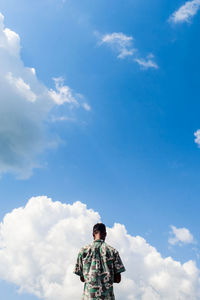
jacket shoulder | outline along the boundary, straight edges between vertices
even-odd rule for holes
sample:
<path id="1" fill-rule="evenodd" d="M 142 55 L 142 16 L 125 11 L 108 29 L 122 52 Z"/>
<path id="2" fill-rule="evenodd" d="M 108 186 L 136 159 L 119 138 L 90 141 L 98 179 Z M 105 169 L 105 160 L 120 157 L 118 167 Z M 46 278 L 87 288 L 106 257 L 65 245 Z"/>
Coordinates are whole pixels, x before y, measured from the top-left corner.
<path id="1" fill-rule="evenodd" d="M 89 251 L 92 247 L 92 243 L 89 244 L 84 246 L 80 249 L 79 254 L 81 254 Z"/>
<path id="2" fill-rule="evenodd" d="M 118 252 L 115 248 L 110 245 L 106 243 L 104 243 L 104 245 L 105 249 L 112 253 L 113 254 L 117 254 Z"/>

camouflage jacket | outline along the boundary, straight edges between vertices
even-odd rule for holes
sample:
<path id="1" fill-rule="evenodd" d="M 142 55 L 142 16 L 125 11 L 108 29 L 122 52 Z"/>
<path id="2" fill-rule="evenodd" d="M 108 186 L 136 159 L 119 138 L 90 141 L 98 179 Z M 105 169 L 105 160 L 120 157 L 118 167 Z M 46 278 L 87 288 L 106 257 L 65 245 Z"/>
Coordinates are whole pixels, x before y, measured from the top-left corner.
<path id="1" fill-rule="evenodd" d="M 83 247 L 80 251 L 78 255 L 77 261 L 74 273 L 80 276 L 83 276 L 85 282 L 83 296 L 82 300 L 94 300 L 98 299 L 111 300 L 115 300 L 113 289 L 114 276 L 118 273 L 126 271 L 117 250 L 107 244 L 102 240 L 97 240 L 87 246 Z"/>

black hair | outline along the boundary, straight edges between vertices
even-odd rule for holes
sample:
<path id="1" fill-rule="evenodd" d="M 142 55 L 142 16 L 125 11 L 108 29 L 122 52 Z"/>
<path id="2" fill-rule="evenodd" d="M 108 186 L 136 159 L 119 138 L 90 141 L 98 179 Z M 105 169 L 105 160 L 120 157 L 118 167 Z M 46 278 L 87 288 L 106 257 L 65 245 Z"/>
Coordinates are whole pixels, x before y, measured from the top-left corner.
<path id="1" fill-rule="evenodd" d="M 93 234 L 98 233 L 96 232 L 100 232 L 100 234 L 102 234 L 106 233 L 106 228 L 105 224 L 101 223 L 98 223 L 94 225 L 93 228 Z"/>

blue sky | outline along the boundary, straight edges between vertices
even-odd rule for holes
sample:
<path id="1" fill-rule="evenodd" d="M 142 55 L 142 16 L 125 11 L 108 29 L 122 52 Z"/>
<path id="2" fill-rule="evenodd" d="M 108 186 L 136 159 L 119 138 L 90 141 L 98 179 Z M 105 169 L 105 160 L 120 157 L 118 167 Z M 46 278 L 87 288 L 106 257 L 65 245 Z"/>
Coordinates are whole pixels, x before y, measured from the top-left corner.
<path id="1" fill-rule="evenodd" d="M 42 146 L 36 152 L 18 172 L 11 162 L 5 171 L 0 170 L 2 174 L 0 185 L 1 192 L 0 215 L 2 221 L 5 214 L 20 206 L 24 206 L 32 196 L 45 195 L 63 203 L 82 202 L 99 213 L 103 221 L 110 227 L 116 222 L 126 225 L 129 234 L 142 236 L 164 256 L 170 256 L 182 262 L 192 259 L 199 265 L 199 205 L 200 151 L 194 135 L 200 127 L 199 112 L 200 108 L 199 97 L 200 92 L 199 77 L 200 61 L 199 24 L 200 18 L 199 1 L 190 1 L 190 6 L 181 0 L 171 1 L 141 1 L 71 0 L 43 0 L 29 1 L 21 0 L 20 4 L 10 0 L 1 0 L 0 11 L 4 17 L 4 26 L 19 34 L 21 47 L 20 58 L 26 67 L 35 68 L 37 79 L 50 91 L 54 91 L 58 100 L 63 102 L 52 106 L 39 122 L 44 133 L 40 138 Z M 193 243 L 186 239 L 171 245 L 168 241 L 172 225 L 178 228 L 187 229 L 193 237 Z M 15 288 L 3 282 L 0 287 L 6 299 L 23 299 L 24 295 L 16 295 Z M 68 98 L 61 100 L 62 94 L 59 87 L 63 87 L 70 87 Z M 22 174 L 26 168 L 33 171 L 23 179 L 19 179 L 18 173 Z M 28 156 L 34 145 L 30 144 L 30 148 L 25 148 L 24 152 Z M 53 78 L 61 78 L 57 90 Z M 5 110 L 6 117 L 12 121 L 13 115 Z M 18 77 L 9 77 L 14 86 Z M 28 108 L 25 115 L 28 119 L 31 112 Z M 1 153 L 2 158 L 7 150 L 2 148 Z M 31 294 L 24 299 L 36 299 Z M 124 49 L 131 52 L 121 55 Z M 38 109 L 37 116 L 41 113 Z"/>

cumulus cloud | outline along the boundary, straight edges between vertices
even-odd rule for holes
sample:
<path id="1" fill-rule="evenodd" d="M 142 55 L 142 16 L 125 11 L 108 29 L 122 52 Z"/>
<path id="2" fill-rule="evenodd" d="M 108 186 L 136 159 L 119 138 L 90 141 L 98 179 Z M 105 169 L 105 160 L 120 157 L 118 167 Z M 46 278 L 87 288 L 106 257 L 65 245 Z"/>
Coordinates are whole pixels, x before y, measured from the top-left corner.
<path id="1" fill-rule="evenodd" d="M 173 235 L 169 238 L 169 242 L 171 245 L 180 244 L 189 244 L 194 243 L 194 238 L 193 236 L 187 228 L 176 228 L 176 227 L 172 225 L 170 234 Z"/>
<path id="2" fill-rule="evenodd" d="M 200 8 L 200 0 L 191 0 L 193 1 L 188 1 L 183 5 L 176 11 L 173 13 L 169 19 L 169 21 L 176 24 L 177 23 L 179 23 L 190 22 L 193 16 L 197 14 L 197 13 Z"/>
<path id="3" fill-rule="evenodd" d="M 194 133 L 195 138 L 195 142 L 200 148 L 200 129 L 199 129 Z"/>
<path id="4" fill-rule="evenodd" d="M 7 172 L 15 173 L 20 178 L 26 178 L 30 176 L 33 168 L 38 167 L 37 158 L 39 154 L 43 152 L 46 148 L 50 147 L 56 142 L 50 141 L 47 137 L 47 130 L 44 124 L 53 107 L 60 105 L 66 104 L 71 108 L 83 107 L 84 109 L 89 110 L 80 95 L 74 93 L 71 88 L 65 85 L 61 78 L 55 78 L 55 89 L 49 89 L 37 79 L 36 69 L 25 67 L 20 56 L 20 38 L 18 34 L 4 26 L 4 16 L 0 13 L 0 59 L 1 63 L 0 74 L 0 88 L 1 92 L 0 103 L 0 175 Z"/>
<path id="5" fill-rule="evenodd" d="M 101 219 L 98 213 L 86 207 L 83 203 L 79 202 L 72 204 L 63 204 L 59 202 L 55 202 L 44 196 L 31 198 L 28 202 L 25 207 L 18 208 L 5 215 L 4 219 L 0 225 L 0 278 L 17 285 L 20 291 L 31 293 L 40 298 L 48 300 L 81 299 L 81 295 L 83 286 L 78 277 L 73 274 L 73 270 L 79 248 L 91 241 L 92 237 L 91 232 L 92 226 Z M 115 292 L 117 299 L 122 300 L 195 300 L 200 299 L 200 285 L 199 270 L 194 261 L 188 261 L 183 264 L 169 257 L 163 258 L 159 252 L 140 236 L 135 237 L 128 234 L 124 225 L 118 224 L 114 224 L 113 228 L 108 228 L 108 235 L 107 242 L 119 250 L 122 258 L 127 270 L 123 275 L 122 281 L 119 285 L 115 285 Z"/>
<path id="6" fill-rule="evenodd" d="M 153 60 L 154 57 L 151 53 L 148 57 L 147 56 L 148 60 L 138 57 L 138 53 L 139 53 L 138 49 L 133 46 L 133 42 L 134 40 L 132 36 L 128 36 L 123 33 L 119 32 L 113 32 L 115 33 L 107 34 L 103 35 L 100 39 L 99 45 L 105 44 L 109 46 L 110 48 L 116 52 L 119 59 L 123 59 L 129 57 L 136 57 L 132 60 L 135 61 L 142 69 L 146 69 L 153 68 L 157 70 L 158 66 Z"/>

